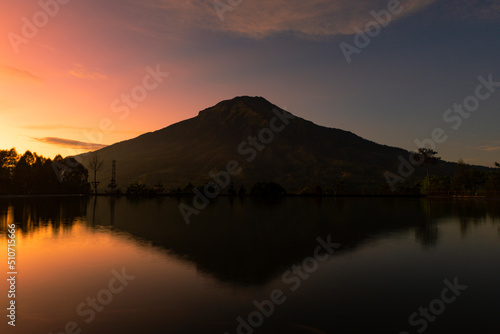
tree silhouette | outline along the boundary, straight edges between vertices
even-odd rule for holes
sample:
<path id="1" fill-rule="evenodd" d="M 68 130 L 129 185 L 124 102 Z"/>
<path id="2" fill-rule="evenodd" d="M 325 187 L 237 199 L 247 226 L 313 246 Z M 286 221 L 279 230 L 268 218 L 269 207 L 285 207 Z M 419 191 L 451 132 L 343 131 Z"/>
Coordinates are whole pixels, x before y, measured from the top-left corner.
<path id="1" fill-rule="evenodd" d="M 490 172 L 489 177 L 488 175 L 487 187 L 490 191 L 494 191 L 496 194 L 496 191 L 500 190 L 500 163 L 496 162 L 495 163 L 495 167 L 497 167 L 497 169 L 493 171 Z"/>
<path id="2" fill-rule="evenodd" d="M 286 192 L 284 188 L 280 185 L 274 182 L 258 182 L 254 184 L 254 185 L 251 189 L 250 194 L 253 196 L 282 196 L 286 195 Z"/>
<path id="3" fill-rule="evenodd" d="M 154 186 L 153 193 L 158 194 L 163 194 L 165 190 L 165 188 L 162 179 L 160 178 L 156 184 Z"/>
<path id="4" fill-rule="evenodd" d="M 235 191 L 233 182 L 231 182 L 227 191 L 229 197 L 230 195 L 231 197 L 236 195 L 236 189 Z"/>
<path id="5" fill-rule="evenodd" d="M 427 184 L 428 194 L 432 193 L 431 192 L 431 186 L 429 170 L 430 167 L 435 164 L 441 160 L 441 158 L 436 156 L 438 152 L 435 151 L 431 149 L 425 148 L 419 148 L 418 153 L 420 157 L 420 161 L 422 162 L 422 165 L 426 167 L 427 180 Z"/>
<path id="6" fill-rule="evenodd" d="M 88 170 L 81 165 L 78 164 L 74 158 L 67 158 L 65 159 L 58 155 L 53 160 L 45 158 L 29 151 L 27 151 L 20 157 L 14 148 L 10 150 L 0 150 L 0 193 L 5 194 L 20 194 L 24 195 L 33 194 L 88 194 L 90 189 L 88 181 Z"/>
<path id="7" fill-rule="evenodd" d="M 28 150 L 21 156 L 15 167 L 13 171 L 12 180 L 12 184 L 13 188 L 16 193 L 25 194 L 30 194 L 33 190 L 29 188 L 34 182 L 32 171 L 32 165 L 35 163 L 36 159 L 32 152 Z"/>
<path id="8" fill-rule="evenodd" d="M 238 196 L 243 197 L 244 197 L 246 193 L 246 189 L 245 189 L 244 185 L 241 185 L 238 191 Z"/>
<path id="9" fill-rule="evenodd" d="M 148 191 L 146 185 L 140 181 L 134 181 L 127 187 L 126 194 L 129 195 L 143 195 L 147 193 Z"/>
<path id="10" fill-rule="evenodd" d="M 69 169 L 63 174 L 63 184 L 65 192 L 70 193 L 89 193 L 90 189 L 90 185 L 88 182 L 88 170 L 82 165 L 77 163 L 77 162 L 74 158 L 70 157 L 65 159 L 65 163 L 66 163 L 70 166 L 77 166 Z"/>
<path id="11" fill-rule="evenodd" d="M 19 156 L 16 150 L 14 148 L 10 150 L 0 150 L 0 193 L 5 194 L 9 193 L 12 186 L 12 177 L 13 171 L 19 159 Z"/>
<path id="12" fill-rule="evenodd" d="M 474 168 L 467 164 L 461 159 L 458 162 L 458 168 L 456 173 L 452 180 L 452 186 L 455 191 L 465 192 L 469 194 L 474 195 L 481 186 L 485 183 L 486 179 L 486 175 L 481 171 Z"/>
<path id="13" fill-rule="evenodd" d="M 94 191 L 96 196 L 97 194 L 97 188 L 99 183 L 97 180 L 97 172 L 101 170 L 102 169 L 103 161 L 97 154 L 98 153 L 93 153 L 89 161 L 89 169 L 93 172 L 94 178 L 94 182 L 93 180 L 92 184 L 94 187 Z"/>

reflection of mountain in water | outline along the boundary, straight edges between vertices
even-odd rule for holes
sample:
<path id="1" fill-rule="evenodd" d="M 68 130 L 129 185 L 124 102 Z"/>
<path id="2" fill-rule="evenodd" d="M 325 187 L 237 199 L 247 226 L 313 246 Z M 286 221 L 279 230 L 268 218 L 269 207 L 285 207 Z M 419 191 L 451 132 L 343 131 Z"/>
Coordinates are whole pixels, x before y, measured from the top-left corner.
<path id="1" fill-rule="evenodd" d="M 424 200 L 406 199 L 375 198 L 290 198 L 283 200 L 269 201 L 251 198 L 239 199 L 221 198 L 192 220 L 191 225 L 186 225 L 181 218 L 177 207 L 181 199 L 159 198 L 152 200 L 138 199 L 134 200 L 103 198 L 97 202 L 95 225 L 111 225 L 115 228 L 126 231 L 139 238 L 149 240 L 177 255 L 195 263 L 199 270 L 215 276 L 218 280 L 243 285 L 262 284 L 282 273 L 288 267 L 313 254 L 319 236 L 325 238 L 331 234 L 333 242 L 342 244 L 340 251 L 347 251 L 371 239 L 375 239 L 386 233 L 397 233 L 410 228 L 414 230 L 416 240 L 426 247 L 435 245 L 439 239 L 437 225 L 438 219 L 453 215 L 464 217 L 475 217 L 475 221 L 483 221 L 488 214 L 499 217 L 500 213 L 495 205 L 488 205 L 483 202 L 457 202 L 435 203 Z"/>
<path id="2" fill-rule="evenodd" d="M 0 199 L 0 229 L 5 232 L 7 223 L 14 221 L 19 224 L 24 233 L 33 233 L 40 226 L 52 225 L 56 231 L 61 228 L 70 229 L 76 220 L 86 220 L 89 225 L 110 226 L 114 229 L 127 232 L 139 240 L 145 240 L 195 264 L 200 271 L 205 272 L 224 282 L 239 285 L 263 284 L 281 273 L 292 264 L 312 255 L 317 243 L 317 237 L 333 236 L 331 241 L 342 244 L 339 252 L 348 251 L 370 240 L 376 239 L 387 233 L 398 233 L 410 229 L 414 230 L 416 240 L 426 247 L 432 246 L 439 242 L 437 222 L 448 217 L 459 217 L 463 234 L 473 224 L 483 223 L 487 217 L 500 219 L 500 209 L 496 202 L 474 201 L 434 201 L 410 199 L 372 198 L 293 198 L 271 201 L 249 198 L 239 199 L 220 198 L 194 218 L 190 226 L 185 224 L 178 210 L 178 204 L 186 199 L 165 198 L 143 199 L 109 198 L 103 197 L 96 199 L 51 197 L 47 198 L 13 199 Z"/>

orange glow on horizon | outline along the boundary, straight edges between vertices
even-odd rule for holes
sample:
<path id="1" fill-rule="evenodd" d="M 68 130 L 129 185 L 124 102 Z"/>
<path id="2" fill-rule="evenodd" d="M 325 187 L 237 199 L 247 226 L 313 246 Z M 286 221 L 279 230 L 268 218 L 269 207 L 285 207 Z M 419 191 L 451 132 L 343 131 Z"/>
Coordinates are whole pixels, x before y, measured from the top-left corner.
<path id="1" fill-rule="evenodd" d="M 193 99 L 188 91 L 177 88 L 172 89 L 172 75 L 154 90 L 149 92 L 147 98 L 136 105 L 125 119 L 113 111 L 111 106 L 113 101 L 121 98 L 122 94 L 130 94 L 134 87 L 141 85 L 148 66 L 154 67 L 159 63 L 168 72 L 168 63 L 158 61 L 140 62 L 134 59 L 144 50 L 132 51 L 126 40 L 116 42 L 118 47 L 104 49 L 100 40 L 94 37 L 106 35 L 108 42 L 116 33 L 105 20 L 89 22 L 87 17 L 78 14 L 80 4 L 71 2 L 60 8 L 59 13 L 31 39 L 25 44 L 18 44 L 18 54 L 8 38 L 0 40 L 0 139 L 0 149 L 16 148 L 20 154 L 27 150 L 52 158 L 58 154 L 65 156 L 87 152 L 86 148 L 78 149 L 71 145 L 55 144 L 41 138 L 57 138 L 79 142 L 107 145 L 136 137 L 146 132 L 157 130 L 187 118 L 194 117 L 199 110 L 193 109 Z M 14 33 L 22 37 L 23 17 L 31 18 L 40 8 L 37 2 L 29 4 L 16 2 L 7 6 L 1 15 L 0 34 L 4 36 Z M 102 122 L 112 124 L 113 131 L 102 131 Z M 176 64 L 177 71 L 187 72 L 181 68 Z"/>

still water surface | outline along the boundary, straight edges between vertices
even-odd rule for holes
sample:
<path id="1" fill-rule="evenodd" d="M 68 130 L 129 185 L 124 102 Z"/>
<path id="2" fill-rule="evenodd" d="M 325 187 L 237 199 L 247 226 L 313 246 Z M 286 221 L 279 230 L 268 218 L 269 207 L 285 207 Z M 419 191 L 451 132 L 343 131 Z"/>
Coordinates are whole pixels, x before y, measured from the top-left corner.
<path id="1" fill-rule="evenodd" d="M 401 333 L 498 333 L 500 329 L 500 201 L 459 201 L 428 199 L 346 198 L 293 198 L 269 201 L 249 198 L 241 199 L 219 198 L 186 226 L 176 206 L 185 199 L 166 198 L 136 199 L 92 198 L 30 198 L 0 199 L 0 254 L 3 276 L 7 278 L 7 225 L 17 224 L 16 327 L 7 326 L 8 286 L 4 278 L 1 283 L 2 322 L 0 333 L 42 333 L 230 333 Z M 319 239 L 337 244 L 332 255 L 321 249 L 318 253 Z M 461 286 L 454 294 L 449 285 Z M 273 296 L 279 303 L 266 302 Z M 430 306 L 428 313 L 418 313 Z"/>

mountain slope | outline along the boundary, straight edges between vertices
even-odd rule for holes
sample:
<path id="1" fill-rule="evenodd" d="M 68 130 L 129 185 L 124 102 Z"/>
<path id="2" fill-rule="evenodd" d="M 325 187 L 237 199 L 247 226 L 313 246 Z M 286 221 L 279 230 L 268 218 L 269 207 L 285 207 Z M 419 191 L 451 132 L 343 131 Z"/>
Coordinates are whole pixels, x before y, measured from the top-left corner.
<path id="1" fill-rule="evenodd" d="M 370 192 L 377 191 L 387 185 L 383 174 L 387 170 L 396 172 L 399 164 L 398 156 L 409 157 L 407 150 L 380 145 L 343 130 L 323 127 L 298 117 L 286 120 L 286 112 L 261 97 L 237 97 L 201 111 L 196 117 L 174 124 L 166 128 L 100 149 L 96 152 L 104 161 L 104 168 L 98 175 L 101 182 L 100 190 L 104 191 L 111 177 L 111 160 L 117 160 L 117 182 L 123 190 L 131 181 L 138 180 L 151 186 L 161 179 L 168 189 L 186 186 L 190 182 L 195 185 L 202 185 L 211 180 L 210 171 L 225 170 L 227 163 L 232 160 L 238 161 L 243 171 L 232 179 L 236 187 L 243 184 L 247 187 L 259 181 L 276 181 L 290 191 L 298 191 L 304 188 L 318 185 L 330 189 L 346 187 L 355 192 L 365 191 Z M 264 145 L 259 141 L 255 146 L 255 159 L 251 160 L 252 147 L 249 143 L 249 136 L 258 136 L 260 132 L 269 143 Z M 81 155 L 83 162 L 87 167 L 90 153 Z M 279 133 L 269 129 L 274 118 L 272 129 L 283 129 Z"/>

